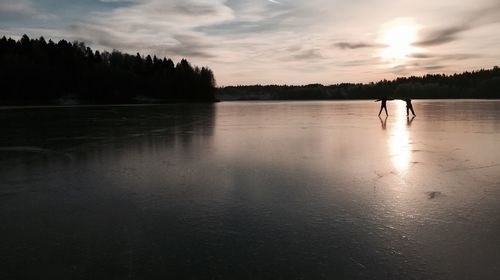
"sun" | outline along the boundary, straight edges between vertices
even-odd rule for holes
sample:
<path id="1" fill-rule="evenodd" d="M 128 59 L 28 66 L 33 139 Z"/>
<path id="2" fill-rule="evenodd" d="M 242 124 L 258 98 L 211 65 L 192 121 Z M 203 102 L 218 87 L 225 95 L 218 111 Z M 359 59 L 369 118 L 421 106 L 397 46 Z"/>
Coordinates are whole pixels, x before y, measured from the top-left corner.
<path id="1" fill-rule="evenodd" d="M 379 41 L 382 45 L 387 46 L 381 51 L 379 55 L 383 60 L 395 62 L 406 60 L 410 54 L 416 52 L 417 48 L 411 45 L 416 42 L 418 38 L 418 31 L 420 27 L 413 19 L 407 18 L 399 18 L 382 25 Z"/>

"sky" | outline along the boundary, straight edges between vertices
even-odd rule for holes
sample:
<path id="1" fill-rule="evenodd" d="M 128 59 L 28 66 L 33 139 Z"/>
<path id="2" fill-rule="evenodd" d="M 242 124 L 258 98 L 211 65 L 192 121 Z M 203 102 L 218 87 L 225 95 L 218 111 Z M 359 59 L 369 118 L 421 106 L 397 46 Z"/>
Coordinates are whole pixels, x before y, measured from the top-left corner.
<path id="1" fill-rule="evenodd" d="M 259 84 L 290 84 L 295 85 L 315 83 L 332 84 L 347 82 L 368 82 L 405 76 L 433 73 L 453 73 L 492 67 L 500 64 L 500 0 L 442 0 L 438 1 L 390 0 L 69 0 L 0 0 L 0 36 L 19 38 L 25 33 L 32 38 L 44 37 L 55 41 L 60 39 L 83 41 L 94 49 L 110 51 L 114 49 L 133 54 L 137 52 L 171 58 L 176 62 L 185 57 L 194 65 L 210 67 L 214 71 L 218 86 Z"/>

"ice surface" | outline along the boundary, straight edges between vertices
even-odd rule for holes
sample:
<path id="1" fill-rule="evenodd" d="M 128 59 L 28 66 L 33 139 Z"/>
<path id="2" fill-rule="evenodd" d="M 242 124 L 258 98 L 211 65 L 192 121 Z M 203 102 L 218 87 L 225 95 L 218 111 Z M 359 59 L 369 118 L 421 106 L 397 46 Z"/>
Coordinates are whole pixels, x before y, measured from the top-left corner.
<path id="1" fill-rule="evenodd" d="M 390 117 L 377 117 L 379 104 L 371 101 L 331 102 L 232 102 L 209 105 L 122 106 L 0 109 L 0 222 L 0 279 L 15 277 L 83 279 L 105 277 L 116 279 L 161 278 L 298 279 L 500 279 L 500 101 L 417 101 L 413 103 L 417 118 L 407 118 L 403 101 L 391 101 L 388 106 Z"/>

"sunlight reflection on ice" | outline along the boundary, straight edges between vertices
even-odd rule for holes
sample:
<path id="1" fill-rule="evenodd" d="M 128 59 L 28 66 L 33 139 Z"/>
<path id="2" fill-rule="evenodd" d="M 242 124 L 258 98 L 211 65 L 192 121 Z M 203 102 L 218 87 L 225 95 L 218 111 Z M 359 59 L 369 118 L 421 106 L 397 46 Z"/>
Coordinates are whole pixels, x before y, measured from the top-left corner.
<path id="1" fill-rule="evenodd" d="M 411 157 L 411 152 L 410 137 L 407 125 L 407 120 L 405 116 L 405 106 L 403 102 L 396 102 L 397 107 L 396 112 L 396 121 L 391 128 L 391 136 L 389 140 L 389 144 L 391 155 L 392 161 L 395 168 L 401 173 L 405 172 L 407 170 Z"/>

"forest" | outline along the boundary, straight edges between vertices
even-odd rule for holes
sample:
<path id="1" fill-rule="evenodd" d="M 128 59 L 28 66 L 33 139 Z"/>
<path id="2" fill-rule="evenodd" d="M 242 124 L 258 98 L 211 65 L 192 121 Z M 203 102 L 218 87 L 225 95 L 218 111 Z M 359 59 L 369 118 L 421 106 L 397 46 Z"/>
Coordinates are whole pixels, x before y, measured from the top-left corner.
<path id="1" fill-rule="evenodd" d="M 491 69 L 468 72 L 450 75 L 438 74 L 431 74 L 420 77 L 413 76 L 409 77 L 401 77 L 394 80 L 383 80 L 375 83 L 359 84 L 345 83 L 325 86 L 320 84 L 313 84 L 301 86 L 273 85 L 233 86 L 222 88 L 217 91 L 217 98 L 221 100 L 298 100 L 359 99 L 376 99 L 385 96 L 396 98 L 403 98 L 408 97 L 418 99 L 441 99 L 482 98 L 487 99 L 500 98 L 500 68 L 496 66 Z"/>
<path id="2" fill-rule="evenodd" d="M 2 86 L 0 94 L 0 105 L 80 104 L 140 103 L 191 102 L 211 102 L 215 101 L 216 82 L 212 71 L 206 67 L 193 67 L 185 58 L 176 64 L 170 59 L 145 56 L 138 53 L 134 56 L 115 50 L 111 52 L 103 52 L 95 51 L 88 47 L 82 42 L 69 42 L 62 40 L 56 43 L 51 40 L 47 41 L 42 37 L 38 39 L 31 39 L 25 35 L 19 40 L 4 37 L 0 38 L 0 79 Z"/>

